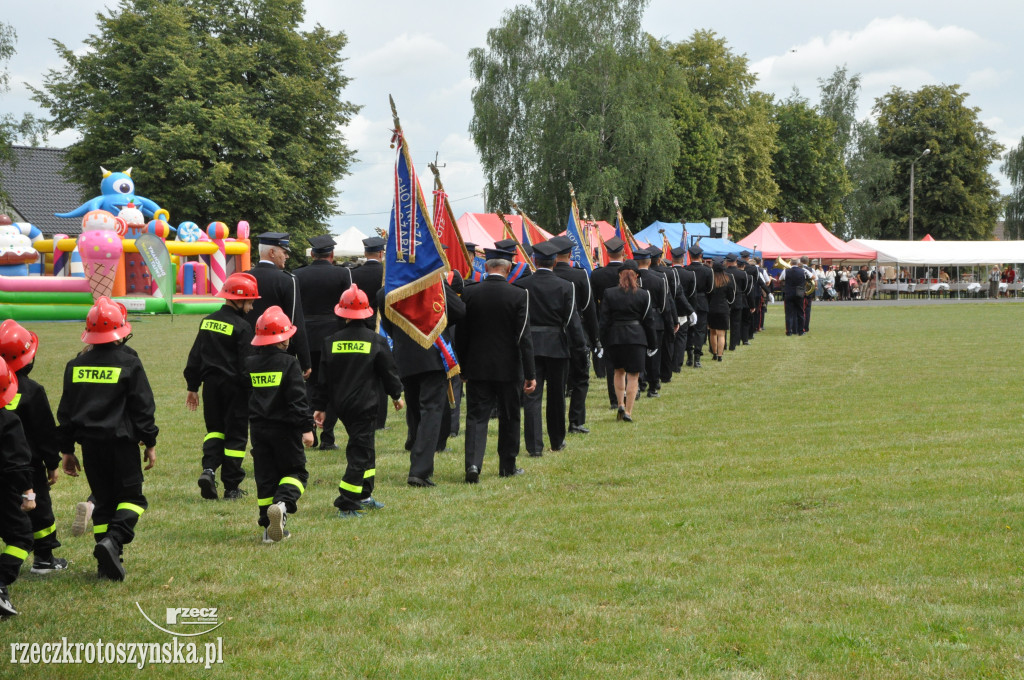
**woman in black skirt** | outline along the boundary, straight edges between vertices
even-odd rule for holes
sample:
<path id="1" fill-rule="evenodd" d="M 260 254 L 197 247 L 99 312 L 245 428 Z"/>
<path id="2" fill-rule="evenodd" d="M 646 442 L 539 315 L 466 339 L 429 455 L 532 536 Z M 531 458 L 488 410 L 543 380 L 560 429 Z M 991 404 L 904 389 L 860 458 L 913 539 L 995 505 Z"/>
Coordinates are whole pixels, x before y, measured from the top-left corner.
<path id="1" fill-rule="evenodd" d="M 628 259 L 619 270 L 619 285 L 605 290 L 601 306 L 600 333 L 607 361 L 614 370 L 614 385 L 618 403 L 617 419 L 632 422 L 632 410 L 637 393 L 639 372 L 643 370 L 647 352 L 657 352 L 657 347 L 650 293 L 638 287 L 638 267 L 634 261 Z"/>
<path id="2" fill-rule="evenodd" d="M 721 361 L 726 342 L 726 333 L 729 329 L 730 323 L 730 309 L 736 293 L 735 280 L 727 274 L 720 259 L 713 264 L 714 286 L 708 297 L 708 317 L 709 341 L 713 360 Z"/>

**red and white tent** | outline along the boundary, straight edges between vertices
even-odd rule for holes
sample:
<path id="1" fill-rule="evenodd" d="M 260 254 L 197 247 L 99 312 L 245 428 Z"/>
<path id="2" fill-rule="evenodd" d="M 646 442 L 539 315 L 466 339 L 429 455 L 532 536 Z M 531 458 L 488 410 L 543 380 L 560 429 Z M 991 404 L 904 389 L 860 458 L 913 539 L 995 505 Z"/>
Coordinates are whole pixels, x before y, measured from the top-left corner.
<path id="1" fill-rule="evenodd" d="M 483 248 L 492 248 L 495 242 L 507 238 L 502 222 L 495 213 L 471 213 L 467 212 L 457 219 L 457 225 L 464 242 L 472 242 Z M 505 219 L 509 222 L 517 239 L 522 240 L 522 218 L 517 215 L 505 215 Z M 545 240 L 551 238 L 552 234 L 538 227 Z"/>
<path id="2" fill-rule="evenodd" d="M 826 230 L 820 223 L 765 223 L 737 243 L 742 246 L 752 250 L 756 248 L 763 253 L 763 257 L 771 259 L 781 257 L 788 258 L 804 256 L 832 260 L 855 260 L 870 261 L 876 259 L 876 251 L 857 245 L 846 243 Z"/>

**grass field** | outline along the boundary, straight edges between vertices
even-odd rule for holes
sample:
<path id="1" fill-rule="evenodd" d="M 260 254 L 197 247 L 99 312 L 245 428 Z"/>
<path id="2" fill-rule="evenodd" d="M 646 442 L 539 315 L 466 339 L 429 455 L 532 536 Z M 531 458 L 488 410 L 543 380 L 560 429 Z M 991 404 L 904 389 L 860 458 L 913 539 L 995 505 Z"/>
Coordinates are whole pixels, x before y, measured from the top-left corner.
<path id="1" fill-rule="evenodd" d="M 144 483 L 150 504 L 125 555 L 128 579 L 120 584 L 96 580 L 91 536 L 69 537 L 72 508 L 88 493 L 85 480 L 63 477 L 53 491 L 63 555 L 72 561 L 72 572 L 40 579 L 23 570 L 12 596 L 23 615 L 0 623 L 0 677 L 127 678 L 138 672 L 127 666 L 12 666 L 10 642 L 167 642 L 171 638 L 142 619 L 135 602 L 160 624 L 167 607 L 219 607 L 220 629 L 198 640 L 223 637 L 224 663 L 211 669 L 161 665 L 146 673 L 175 677 L 366 678 L 1024 678 L 1021 535 L 1024 531 L 1021 459 L 1021 304 L 1009 303 L 860 308 L 818 304 L 807 337 L 784 337 L 781 305 L 772 306 L 767 329 L 749 346 L 676 377 L 658 399 L 638 402 L 635 426 L 617 422 L 606 406 L 603 381 L 592 382 L 588 436 L 570 436 L 568 450 L 522 461 L 524 477 L 498 479 L 494 423 L 481 485 L 463 485 L 462 438 L 438 458 L 434 490 L 405 486 L 404 422 L 392 414 L 377 442 L 377 497 L 388 507 L 359 520 L 335 520 L 331 505 L 344 465 L 343 452 L 309 452 L 310 482 L 286 543 L 264 546 L 258 539 L 253 482 L 246 480 L 249 497 L 238 503 L 202 501 L 197 486 L 202 416 L 185 411 L 182 371 L 198 317 L 134 319 L 134 340 L 157 394 L 158 462 Z M 47 386 L 55 409 L 64 362 L 78 349 L 81 323 L 28 324 L 43 341 L 33 376 Z"/>

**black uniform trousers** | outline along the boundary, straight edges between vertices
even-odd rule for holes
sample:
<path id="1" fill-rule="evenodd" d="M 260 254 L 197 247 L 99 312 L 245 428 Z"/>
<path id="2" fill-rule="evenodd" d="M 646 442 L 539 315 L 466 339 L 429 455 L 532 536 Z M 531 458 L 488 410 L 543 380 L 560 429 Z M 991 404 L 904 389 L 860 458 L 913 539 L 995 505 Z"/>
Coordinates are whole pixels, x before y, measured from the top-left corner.
<path id="1" fill-rule="evenodd" d="M 334 430 L 338 419 L 338 415 L 329 400 L 325 409 L 324 425 L 320 434 L 319 442 L 321 446 L 334 444 L 336 440 Z M 306 383 L 308 401 L 312 404 L 312 394 L 314 387 L 318 382 L 321 358 L 321 352 L 318 350 L 310 352 L 312 367 L 310 376 Z"/>
<path id="2" fill-rule="evenodd" d="M 345 428 L 348 439 L 346 454 L 347 466 L 339 485 L 339 496 L 335 499 L 334 506 L 342 510 L 357 510 L 361 508 L 360 501 L 372 496 L 375 479 L 375 445 L 376 415 L 374 409 L 358 411 L 346 411 L 341 414 L 340 420 Z"/>
<path id="3" fill-rule="evenodd" d="M 21 510 L 22 499 L 20 494 L 26 489 L 16 490 L 6 481 L 0 481 L 0 538 L 6 545 L 0 556 L 0 587 L 12 584 L 17 578 L 22 564 L 33 547 L 33 535 L 31 522 L 27 514 Z"/>
<path id="4" fill-rule="evenodd" d="M 212 378 L 203 382 L 203 410 L 207 433 L 203 443 L 202 468 L 214 470 L 221 469 L 221 479 L 226 490 L 237 489 L 246 476 L 242 467 L 248 438 L 248 392 L 236 382 L 221 378 Z"/>
<path id="5" fill-rule="evenodd" d="M 750 341 L 753 337 L 754 331 L 753 327 L 754 321 L 754 315 L 750 308 L 744 307 L 742 311 L 742 322 L 743 334 L 741 339 L 744 341 Z"/>
<path id="6" fill-rule="evenodd" d="M 569 359 L 535 356 L 536 378 L 536 388 L 533 393 L 524 395 L 523 405 L 524 417 L 524 437 L 527 451 L 532 454 L 541 454 L 544 449 L 544 433 L 541 422 L 541 403 L 544 397 L 544 387 L 547 382 L 547 394 L 545 414 L 545 421 L 548 437 L 552 448 L 560 447 L 564 443 L 566 434 L 565 395 L 565 387 L 568 371 Z"/>
<path id="7" fill-rule="evenodd" d="M 786 335 L 796 334 L 803 335 L 803 298 L 795 296 L 786 296 L 784 303 L 785 307 Z"/>
<path id="8" fill-rule="evenodd" d="M 804 305 L 801 323 L 803 332 L 808 332 L 810 323 L 812 306 L 814 299 L 812 295 L 807 295 L 804 299 Z"/>
<path id="9" fill-rule="evenodd" d="M 306 469 L 306 458 L 301 439 L 302 434 L 297 427 L 273 424 L 264 424 L 250 421 L 252 439 L 252 453 L 259 511 L 258 526 L 269 527 L 267 510 L 270 505 L 280 502 L 285 503 L 287 513 L 291 514 L 297 511 L 297 501 L 304 492 L 308 477 Z"/>
<path id="10" fill-rule="evenodd" d="M 406 403 L 407 449 L 410 453 L 410 463 L 409 476 L 424 479 L 431 477 L 434 472 L 434 455 L 439 446 L 443 449 L 443 442 L 448 436 L 441 437 L 450 429 L 451 416 L 447 408 L 447 377 L 443 371 L 430 371 L 402 378 L 403 387 Z M 449 425 L 444 428 L 444 420 L 447 414 Z"/>
<path id="11" fill-rule="evenodd" d="M 675 374 L 680 372 L 688 352 L 689 338 L 689 327 L 685 328 L 681 328 L 674 336 L 674 352 L 671 364 L 672 370 Z"/>
<path id="12" fill-rule="evenodd" d="M 52 509 L 52 501 L 49 488 L 49 481 L 45 465 L 40 463 L 33 468 L 33 489 L 36 494 L 36 507 L 28 513 L 33 534 L 34 550 L 37 557 L 41 556 L 46 557 L 56 548 L 61 545 L 57 537 L 55 519 Z"/>
<path id="13" fill-rule="evenodd" d="M 735 350 L 736 346 L 739 345 L 743 335 L 742 324 L 742 309 L 732 308 L 730 311 L 729 350 Z"/>
<path id="14" fill-rule="evenodd" d="M 496 407 L 498 414 L 498 436 L 499 474 L 508 475 L 514 473 L 520 446 L 520 398 L 522 385 L 517 381 L 500 381 L 470 380 L 466 384 L 465 464 L 467 469 L 473 464 L 481 471 L 486 447 L 488 423 L 492 409 Z"/>
<path id="15" fill-rule="evenodd" d="M 590 374 L 589 353 L 583 352 L 574 352 L 569 361 L 568 384 L 570 395 L 568 411 L 568 421 L 570 425 L 581 426 L 586 423 L 586 401 L 589 389 Z"/>
<path id="16" fill-rule="evenodd" d="M 109 440 L 100 442 L 81 441 L 82 463 L 95 503 L 92 517 L 94 536 L 97 543 L 107 536 L 119 547 L 131 542 L 135 535 L 134 530 L 139 518 L 149 506 L 142 492 L 143 480 L 139 444 L 128 440 Z"/>
<path id="17" fill-rule="evenodd" d="M 639 387 L 642 390 L 659 391 L 661 384 L 661 360 L 660 351 L 653 356 L 645 356 L 644 369 L 640 376 Z M 663 343 L 663 339 L 665 334 L 665 330 L 654 330 L 656 341 L 655 348 L 660 349 Z"/>
<path id="18" fill-rule="evenodd" d="M 657 356 L 660 357 L 660 382 L 664 383 L 671 381 L 675 356 L 676 337 L 677 333 L 670 329 L 666 329 L 663 334 L 659 352 Z"/>
<path id="19" fill-rule="evenodd" d="M 690 326 L 688 330 L 688 335 L 687 352 L 692 352 L 695 358 L 699 358 L 703 353 L 703 346 L 706 340 L 707 334 L 707 311 L 701 311 L 696 311 L 697 319 L 697 323 Z"/>
<path id="20" fill-rule="evenodd" d="M 463 396 L 463 385 L 460 379 L 456 378 L 451 383 L 454 399 L 454 405 L 450 409 L 450 419 L 449 436 L 457 436 L 460 432 L 461 407 Z"/>

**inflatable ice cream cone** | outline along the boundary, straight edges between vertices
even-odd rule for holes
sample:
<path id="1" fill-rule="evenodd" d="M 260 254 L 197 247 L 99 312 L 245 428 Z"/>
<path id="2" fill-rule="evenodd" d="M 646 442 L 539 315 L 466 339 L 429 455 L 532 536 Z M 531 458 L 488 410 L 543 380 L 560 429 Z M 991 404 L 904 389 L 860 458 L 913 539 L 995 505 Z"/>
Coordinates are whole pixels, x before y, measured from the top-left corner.
<path id="1" fill-rule="evenodd" d="M 111 297 L 117 270 L 123 250 L 122 242 L 118 232 L 118 218 L 105 211 L 98 210 L 87 213 L 83 218 L 83 232 L 78 241 L 78 248 L 83 264 L 84 272 L 94 299 L 104 296 Z"/>

